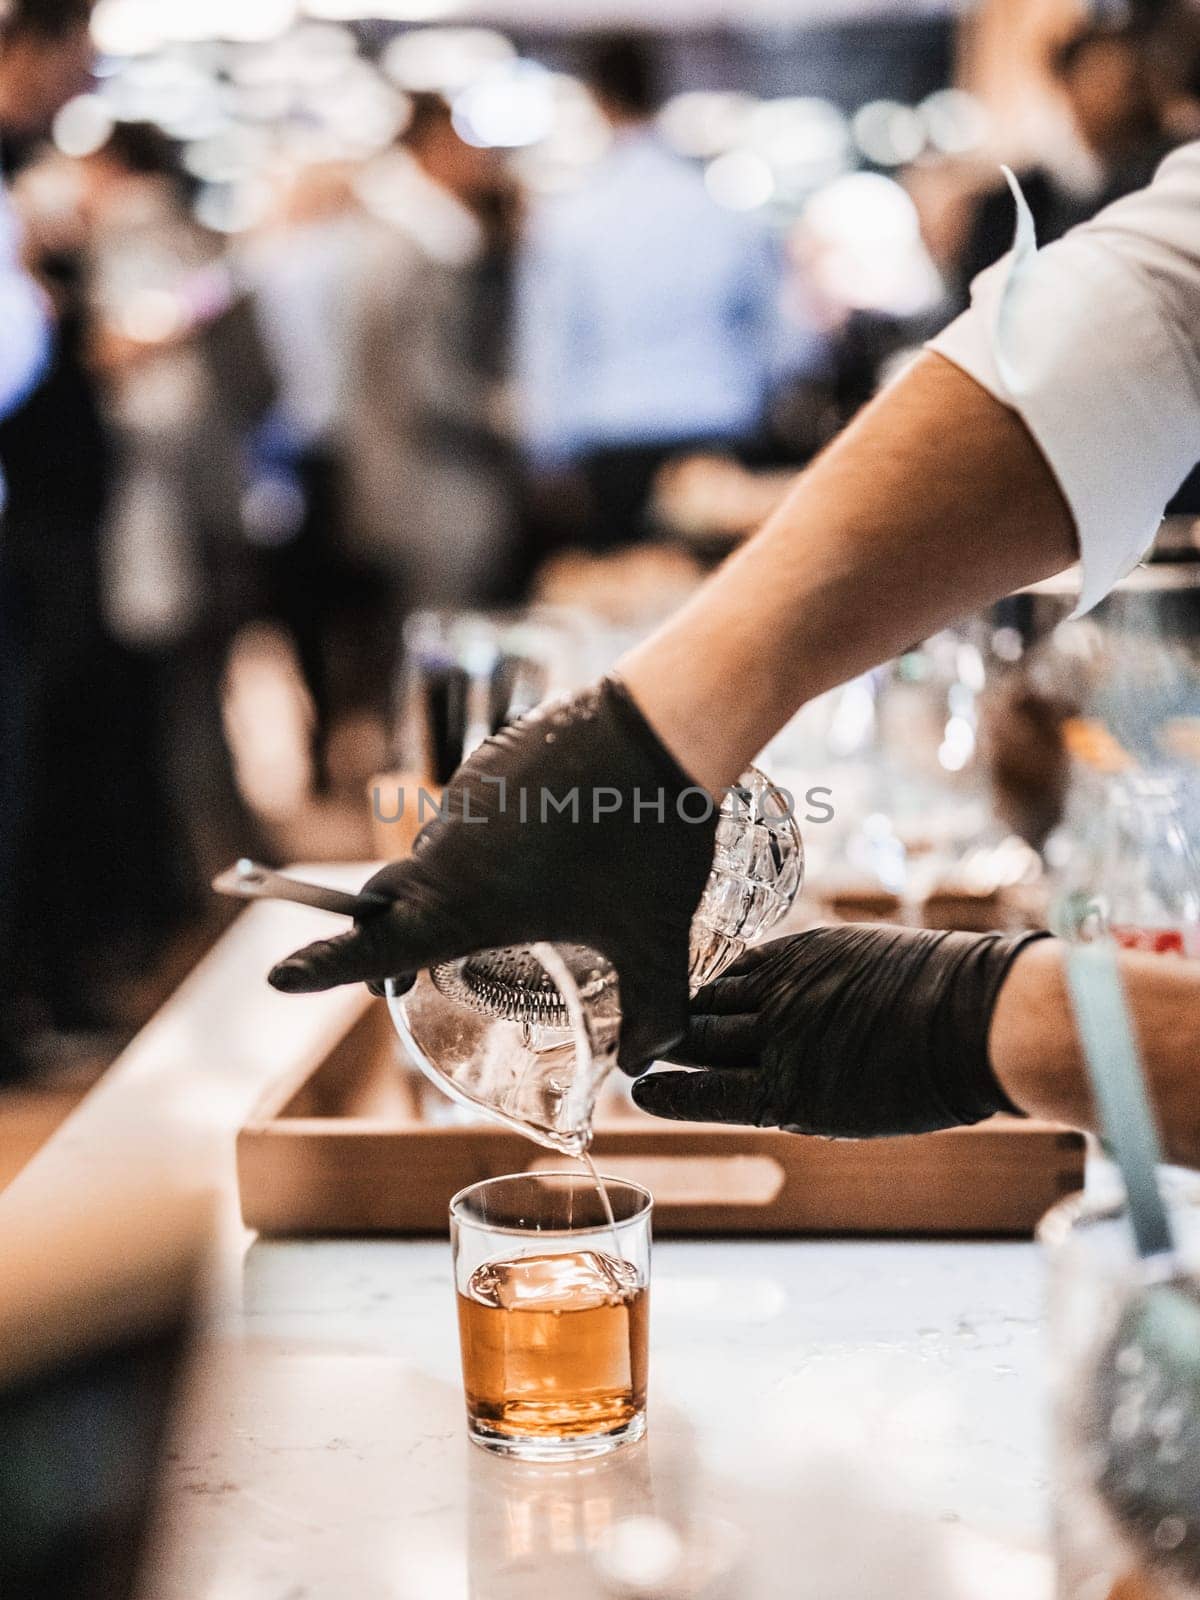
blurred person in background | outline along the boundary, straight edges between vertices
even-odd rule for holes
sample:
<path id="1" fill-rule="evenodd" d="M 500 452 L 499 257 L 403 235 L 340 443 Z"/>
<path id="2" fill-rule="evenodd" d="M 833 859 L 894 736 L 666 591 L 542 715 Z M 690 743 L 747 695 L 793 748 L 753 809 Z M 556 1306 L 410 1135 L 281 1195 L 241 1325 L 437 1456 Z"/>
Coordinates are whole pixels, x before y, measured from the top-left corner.
<path id="1" fill-rule="evenodd" d="M 494 340 L 507 319 L 503 295 L 492 267 L 492 223 L 505 179 L 495 152 L 474 147 L 458 136 L 447 103 L 434 95 L 417 95 L 399 146 L 372 175 L 366 195 L 377 222 L 353 297 L 346 441 L 352 509 L 349 531 L 353 546 L 379 573 L 389 641 L 405 607 L 458 607 L 486 604 L 504 590 L 513 547 L 514 483 L 512 452 L 503 427 Z M 386 674 L 378 662 L 373 674 L 386 690 Z"/>
<path id="2" fill-rule="evenodd" d="M 64 1036 L 103 1036 L 127 1026 L 132 985 L 152 969 L 199 901 L 199 885 L 251 826 L 236 798 L 222 734 L 219 675 L 200 616 L 205 533 L 237 517 L 240 443 L 234 435 L 243 395 L 253 390 L 253 367 L 222 326 L 233 317 L 226 277 L 214 270 L 214 246 L 191 221 L 171 143 L 156 128 L 119 123 L 99 153 L 72 167 L 53 155 L 35 158 L 22 178 L 34 263 L 54 311 L 54 353 L 42 381 L 0 431 L 11 486 L 4 542 L 25 672 L 20 735 L 23 783 L 12 845 L 6 1006 L 26 1040 L 61 1053 Z M 232 563 L 222 551 L 208 563 L 224 584 Z M 53 192 L 49 212 L 38 211 L 39 197 Z"/>
<path id="3" fill-rule="evenodd" d="M 52 112 L 73 91 L 76 74 L 72 65 L 59 81 L 59 94 L 49 90 L 59 70 L 57 20 L 53 17 L 54 7 L 45 8 L 46 15 L 28 5 L 0 15 L 0 173 L 6 178 L 17 164 L 28 129 L 41 125 L 45 106 Z M 22 257 L 23 238 L 19 222 L 0 183 L 0 323 L 4 336 L 0 351 L 0 417 L 6 416 L 25 398 L 44 369 L 50 345 L 49 307 Z M 87 36 L 87 8 L 85 4 L 63 15 L 68 41 Z M 73 54 L 69 42 L 65 54 Z"/>
<path id="4" fill-rule="evenodd" d="M 359 270 L 367 225 L 346 167 L 325 163 L 301 169 L 287 186 L 277 214 L 241 249 L 238 268 L 252 291 L 259 326 L 278 385 L 277 402 L 258 441 L 259 475 L 251 499 L 253 531 L 260 545 L 272 611 L 291 635 L 313 708 L 311 753 L 314 788 L 320 793 L 328 789 L 327 742 L 339 693 L 333 674 L 344 652 L 334 634 L 358 601 L 353 569 L 344 557 L 345 444 L 343 422 L 350 387 L 348 370 L 352 327 L 347 304 Z"/>
<path id="5" fill-rule="evenodd" d="M 40 617 L 55 617 L 54 628 L 68 627 L 88 580 L 72 561 L 78 546 L 67 528 L 68 546 L 42 547 L 41 536 L 49 524 L 39 516 L 39 496 L 61 488 L 81 513 L 80 534 L 94 521 L 95 497 L 102 489 L 102 470 L 96 460 L 94 414 L 71 366 L 70 284 L 54 298 L 29 275 L 22 234 L 0 185 L 0 1084 L 23 1076 L 27 1067 L 17 1016 L 18 886 L 30 812 L 30 735 L 37 722 L 43 663 L 39 656 Z M 88 84 L 92 60 L 89 0 L 15 0 L 0 9 L 0 172 L 5 180 L 18 171 L 62 104 Z M 71 420 L 72 472 L 62 474 L 62 435 L 56 442 L 60 483 L 22 458 L 22 445 L 36 430 L 36 394 L 56 384 Z M 62 592 L 57 598 L 38 579 L 54 581 L 57 568 Z M 57 335 L 52 321 L 56 298 L 59 320 Z"/>
<path id="6" fill-rule="evenodd" d="M 223 688 L 230 646 L 237 629 L 258 607 L 257 575 L 242 524 L 248 442 L 274 399 L 274 389 L 252 307 L 238 289 L 218 238 L 198 223 L 191 210 L 191 183 L 168 136 L 150 123 L 117 123 L 105 144 L 84 162 L 93 363 L 101 379 L 105 418 L 115 441 L 114 483 L 103 531 L 103 586 L 106 620 L 113 634 L 141 670 L 152 713 L 155 779 L 168 798 L 172 834 L 165 881 L 175 883 L 184 903 L 259 832 L 237 789 L 223 718 Z"/>
<path id="7" fill-rule="evenodd" d="M 1146 34 L 1137 27 L 1113 28 L 1090 22 L 1057 48 L 1051 62 L 1052 76 L 1064 95 L 1077 148 L 1061 152 L 1058 164 L 1048 163 L 1022 171 L 1018 178 L 1034 219 L 1039 244 L 1049 244 L 1117 199 L 1145 186 L 1175 141 L 1164 131 L 1165 93 Z M 1012 203 L 1006 183 L 998 183 L 978 199 L 958 267 L 957 308 L 967 303 L 969 286 L 976 275 L 1004 255 L 1012 245 Z"/>
<path id="8" fill-rule="evenodd" d="M 1059 150 L 1057 164 L 1051 160 L 1017 174 L 1032 217 L 1039 247 L 1053 242 L 1113 202 L 1148 185 L 1161 161 L 1186 134 L 1177 124 L 1181 104 L 1179 84 L 1195 54 L 1175 32 L 1185 19 L 1184 8 L 1174 8 L 1118 28 L 1093 21 L 1076 30 L 1052 55 L 1049 68 L 1065 102 L 1075 143 Z M 976 201 L 956 271 L 952 272 L 950 309 L 957 312 L 968 305 L 973 278 L 1008 252 L 1013 242 L 1012 197 L 1002 180 Z M 1012 705 L 1025 708 L 1014 730 L 1018 742 L 1056 724 L 1060 714 L 1027 686 L 1014 685 Z M 994 612 L 997 623 L 1028 634 L 1034 602 L 1019 594 L 1000 602 Z M 1193 472 L 1167 508 L 1169 512 L 1195 515 L 1200 509 L 1200 475 Z"/>
<path id="9" fill-rule="evenodd" d="M 9 175 L 47 134 L 54 116 L 69 99 L 85 90 L 91 82 L 93 58 L 90 24 L 92 0 L 8 0 L 0 9 L 0 134 L 4 142 L 4 170 Z"/>
<path id="10" fill-rule="evenodd" d="M 715 447 L 739 450 L 758 438 L 781 355 L 781 267 L 773 242 L 760 221 L 720 208 L 709 196 L 701 173 L 670 151 L 654 129 L 658 98 L 656 64 L 649 38 L 624 34 L 596 39 L 589 46 L 584 74 L 614 135 L 609 152 L 577 191 L 545 203 L 533 217 L 519 267 L 516 361 L 524 441 L 534 472 L 548 479 L 578 469 L 586 483 L 590 522 L 578 541 L 599 548 L 633 542 L 647 535 L 647 508 L 658 472 L 673 456 Z"/>

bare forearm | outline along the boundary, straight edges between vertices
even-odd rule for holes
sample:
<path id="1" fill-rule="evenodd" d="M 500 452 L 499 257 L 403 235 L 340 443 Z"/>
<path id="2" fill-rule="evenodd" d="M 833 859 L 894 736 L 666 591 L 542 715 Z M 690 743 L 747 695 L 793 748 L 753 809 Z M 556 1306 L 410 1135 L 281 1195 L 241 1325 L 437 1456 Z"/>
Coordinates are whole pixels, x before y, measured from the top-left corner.
<path id="1" fill-rule="evenodd" d="M 1020 420 L 951 364 L 929 353 L 870 406 L 797 482 L 789 497 L 756 537 L 663 629 L 623 661 L 621 674 L 653 725 L 693 777 L 715 789 L 732 780 L 801 704 L 992 600 L 1064 568 L 1076 555 L 1073 521 L 1049 468 Z"/>
<path id="2" fill-rule="evenodd" d="M 993 1069 L 1013 1100 L 1032 1115 L 1100 1132 L 1073 1020 L 1065 975 L 1065 947 L 1056 941 L 1043 941 L 1030 947 L 1017 959 L 1002 990 L 993 1017 L 989 1043 Z M 1200 965 L 1151 956 L 1126 955 L 1121 958 L 1122 972 L 1169 1160 L 1200 1167 Z"/>

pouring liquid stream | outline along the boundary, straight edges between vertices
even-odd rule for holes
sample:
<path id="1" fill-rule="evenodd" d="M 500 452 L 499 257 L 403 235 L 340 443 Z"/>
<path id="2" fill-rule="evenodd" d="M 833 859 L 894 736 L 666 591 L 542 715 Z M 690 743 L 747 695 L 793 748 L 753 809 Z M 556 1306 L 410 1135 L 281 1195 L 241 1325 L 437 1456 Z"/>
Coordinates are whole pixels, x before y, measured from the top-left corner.
<path id="1" fill-rule="evenodd" d="M 593 1157 L 588 1153 L 582 1151 L 578 1157 L 587 1170 L 596 1188 L 611 1236 L 614 1258 L 621 1260 L 621 1251 L 617 1235 L 615 1218 L 606 1188 L 596 1166 Z"/>

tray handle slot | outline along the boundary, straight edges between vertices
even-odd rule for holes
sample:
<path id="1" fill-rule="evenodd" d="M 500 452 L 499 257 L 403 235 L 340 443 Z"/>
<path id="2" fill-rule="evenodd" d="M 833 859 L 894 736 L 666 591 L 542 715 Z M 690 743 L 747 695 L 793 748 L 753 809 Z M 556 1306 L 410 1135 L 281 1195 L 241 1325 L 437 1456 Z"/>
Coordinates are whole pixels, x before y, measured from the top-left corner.
<path id="1" fill-rule="evenodd" d="M 682 1206 L 769 1206 L 778 1198 L 784 1186 L 786 1174 L 778 1161 L 770 1155 L 661 1155 L 629 1156 L 604 1154 L 596 1159 L 603 1176 L 638 1182 L 652 1191 L 657 1207 Z M 562 1157 L 540 1157 L 529 1163 L 525 1170 L 530 1173 L 562 1171 Z"/>

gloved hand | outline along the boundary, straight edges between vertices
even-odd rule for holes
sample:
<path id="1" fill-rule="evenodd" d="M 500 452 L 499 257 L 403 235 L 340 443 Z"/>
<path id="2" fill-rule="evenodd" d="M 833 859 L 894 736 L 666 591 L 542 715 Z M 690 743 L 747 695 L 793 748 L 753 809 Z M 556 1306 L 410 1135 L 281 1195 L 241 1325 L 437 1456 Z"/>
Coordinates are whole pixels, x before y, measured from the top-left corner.
<path id="1" fill-rule="evenodd" d="M 744 1124 L 833 1137 L 864 1138 L 921 1133 L 975 1123 L 999 1112 L 1018 1112 L 992 1072 L 988 1054 L 989 1025 L 1000 989 L 1015 958 L 1039 933 L 1013 937 L 850 925 L 813 929 L 755 948 L 693 999 L 691 1024 L 681 1046 L 667 1053 L 673 1063 L 709 1068 L 701 1072 L 658 1072 L 635 1084 L 634 1100 L 644 1111 L 680 1120 Z"/>
<path id="2" fill-rule="evenodd" d="M 633 1076 L 682 1036 L 687 1025 L 690 924 L 713 864 L 717 809 L 668 753 L 620 681 L 610 678 L 574 697 L 539 709 L 487 741 L 460 769 L 444 795 L 443 814 L 425 830 L 414 858 L 387 866 L 366 887 L 393 900 L 391 909 L 360 922 L 352 933 L 302 949 L 272 970 L 270 983 L 287 993 L 313 992 L 356 981 L 411 978 L 422 968 L 484 949 L 541 940 L 584 944 L 602 953 L 618 971 L 622 1020 L 619 1065 Z"/>

